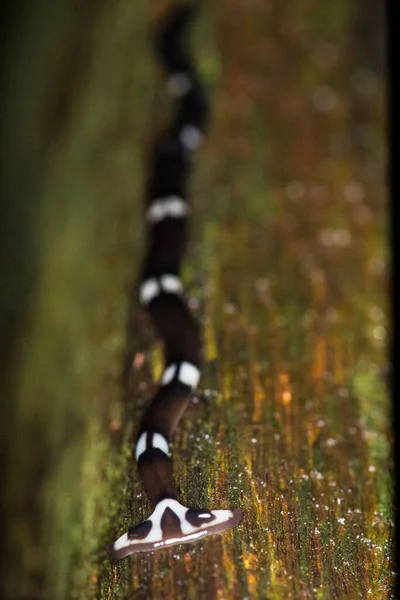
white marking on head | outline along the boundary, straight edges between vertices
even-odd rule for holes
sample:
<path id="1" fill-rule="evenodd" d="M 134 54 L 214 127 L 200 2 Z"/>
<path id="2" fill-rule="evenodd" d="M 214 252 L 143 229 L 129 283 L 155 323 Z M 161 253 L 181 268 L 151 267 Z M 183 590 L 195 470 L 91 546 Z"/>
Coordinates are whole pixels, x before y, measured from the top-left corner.
<path id="1" fill-rule="evenodd" d="M 178 380 L 184 384 L 190 386 L 193 390 L 197 387 L 200 377 L 200 372 L 198 368 L 194 365 L 188 362 L 182 362 L 179 369 Z"/>
<path id="2" fill-rule="evenodd" d="M 141 284 L 139 291 L 139 296 L 141 304 L 147 304 L 155 297 L 160 293 L 160 289 L 159 284 L 155 278 L 151 278 Z"/>
<path id="3" fill-rule="evenodd" d="M 172 195 L 164 198 L 155 199 L 150 206 L 147 213 L 148 220 L 152 223 L 157 223 L 168 217 L 175 218 L 181 218 L 187 215 L 189 208 L 186 202 L 181 197 Z"/>
<path id="4" fill-rule="evenodd" d="M 151 528 L 148 534 L 143 539 L 133 537 L 131 540 L 128 533 L 123 534 L 113 545 L 113 550 L 116 551 L 134 546 L 135 548 L 130 553 L 141 551 L 141 547 L 146 547 L 146 551 L 164 546 L 170 546 L 178 543 L 191 541 L 208 535 L 214 532 L 219 533 L 234 525 L 228 523 L 234 516 L 234 512 L 230 510 L 217 510 L 206 512 L 200 514 L 203 518 L 213 516 L 212 522 L 207 521 L 195 526 L 190 523 L 186 518 L 187 508 L 174 499 L 164 499 L 157 504 L 150 518 L 146 522 L 151 522 Z M 167 508 L 171 510 L 179 520 L 182 536 L 170 538 L 166 537 L 169 532 L 162 532 L 161 525 L 162 518 Z M 217 525 L 217 532 L 214 530 Z M 218 526 L 222 524 L 222 528 Z"/>
<path id="5" fill-rule="evenodd" d="M 218 525 L 227 521 L 233 518 L 233 511 L 231 510 L 214 510 L 209 512 L 216 518 L 212 521 L 211 525 L 213 526 Z"/>
<path id="6" fill-rule="evenodd" d="M 136 447 L 135 454 L 136 461 L 138 461 L 139 457 L 146 451 L 146 444 L 147 432 L 143 432 L 145 433 L 142 433 L 138 440 Z"/>
<path id="7" fill-rule="evenodd" d="M 153 544 L 157 548 L 165 545 L 169 545 L 178 544 L 178 543 L 191 541 L 197 539 L 206 535 L 206 532 L 202 531 L 197 532 L 190 535 L 184 535 L 183 537 L 179 538 L 172 538 Z"/>
<path id="8" fill-rule="evenodd" d="M 180 525 L 183 535 L 188 535 L 206 528 L 210 528 L 230 520 L 233 516 L 233 512 L 230 510 L 215 510 L 210 512 L 214 517 L 212 523 L 205 522 L 197 527 L 193 525 L 186 520 L 185 516 L 188 509 L 176 500 L 172 499 L 165 499 L 158 503 L 154 511 L 149 520 L 150 520 L 154 523 L 160 523 L 163 515 L 166 508 L 170 508 L 180 520 Z"/>
<path id="9" fill-rule="evenodd" d="M 157 448 L 158 449 L 168 456 L 169 456 L 169 447 L 168 443 L 166 439 L 162 434 L 158 433 L 154 433 L 152 437 L 152 441 L 151 444 L 153 448 Z"/>
<path id="10" fill-rule="evenodd" d="M 180 97 L 185 95 L 192 89 L 192 84 L 189 77 L 184 73 L 179 73 L 179 72 L 171 75 L 168 79 L 167 83 L 168 91 L 175 96 Z"/>
<path id="11" fill-rule="evenodd" d="M 128 538 L 128 533 L 124 533 L 123 535 L 114 542 L 113 546 L 114 550 L 118 550 L 125 547 L 130 544 L 130 540 Z"/>
<path id="12" fill-rule="evenodd" d="M 199 147 L 203 140 L 203 135 L 200 130 L 196 127 L 192 125 L 187 125 L 182 128 L 180 135 L 180 140 L 185 147 L 190 150 L 194 150 Z"/>
<path id="13" fill-rule="evenodd" d="M 170 364 L 164 372 L 161 381 L 163 385 L 166 385 L 170 383 L 173 379 L 176 374 L 177 365 L 175 364 Z"/>
<path id="14" fill-rule="evenodd" d="M 194 533 L 198 528 L 191 525 L 185 518 L 187 508 L 181 504 L 177 500 L 171 499 L 165 499 L 158 503 L 153 513 L 150 518 L 153 523 L 160 522 L 166 508 L 170 508 L 179 519 L 181 528 L 184 535 Z"/>

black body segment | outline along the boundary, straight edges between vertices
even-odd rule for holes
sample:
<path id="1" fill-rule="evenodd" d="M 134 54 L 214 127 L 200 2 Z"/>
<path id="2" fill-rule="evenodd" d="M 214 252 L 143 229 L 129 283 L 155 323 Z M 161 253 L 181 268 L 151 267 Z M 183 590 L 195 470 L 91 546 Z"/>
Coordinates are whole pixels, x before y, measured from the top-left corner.
<path id="1" fill-rule="evenodd" d="M 148 311 L 158 334 L 164 343 L 165 367 L 158 390 L 144 416 L 138 435 L 135 452 L 139 472 L 147 493 L 155 508 L 149 519 L 132 528 L 106 548 L 113 560 L 118 560 L 136 552 L 147 552 L 181 543 L 192 542 L 211 534 L 220 533 L 237 525 L 243 516 L 240 510 L 207 510 L 188 508 L 179 503 L 172 475 L 172 465 L 169 450 L 169 441 L 184 413 L 198 384 L 200 376 L 201 346 L 199 326 L 188 307 L 180 277 L 181 264 L 185 254 L 189 209 L 186 190 L 193 153 L 202 142 L 209 114 L 205 93 L 184 43 L 183 32 L 195 10 L 192 6 L 186 4 L 174 7 L 155 34 L 154 47 L 167 76 L 167 87 L 175 100 L 175 112 L 170 126 L 157 137 L 152 155 L 145 195 L 145 203 L 147 226 L 147 249 L 143 263 L 139 291 L 140 302 Z"/>

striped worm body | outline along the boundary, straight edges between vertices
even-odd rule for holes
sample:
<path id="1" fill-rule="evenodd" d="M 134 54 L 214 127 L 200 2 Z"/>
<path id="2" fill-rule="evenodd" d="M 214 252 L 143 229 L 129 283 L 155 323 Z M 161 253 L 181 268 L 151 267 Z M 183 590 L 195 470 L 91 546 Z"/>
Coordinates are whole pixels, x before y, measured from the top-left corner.
<path id="1" fill-rule="evenodd" d="M 186 191 L 193 153 L 203 141 L 208 117 L 208 107 L 204 93 L 196 72 L 184 48 L 182 37 L 186 25 L 192 15 L 193 7 L 186 5 L 175 7 L 155 36 L 155 50 L 167 74 L 167 89 L 176 102 L 176 111 L 171 124 L 156 140 L 150 162 L 150 170 L 146 192 L 147 250 L 142 266 L 139 298 L 141 305 L 148 310 L 158 334 L 164 342 L 165 356 L 165 367 L 158 390 L 144 416 L 137 439 L 135 454 L 139 472 L 148 495 L 156 507 L 148 519 L 130 529 L 106 549 L 115 561 L 137 552 L 147 552 L 186 542 L 192 542 L 211 534 L 218 534 L 239 524 L 242 518 L 241 510 L 211 510 L 187 508 L 178 501 L 172 474 L 169 440 L 188 406 L 200 378 L 200 334 L 198 325 L 188 307 L 180 277 L 181 265 L 185 250 L 189 210 Z"/>

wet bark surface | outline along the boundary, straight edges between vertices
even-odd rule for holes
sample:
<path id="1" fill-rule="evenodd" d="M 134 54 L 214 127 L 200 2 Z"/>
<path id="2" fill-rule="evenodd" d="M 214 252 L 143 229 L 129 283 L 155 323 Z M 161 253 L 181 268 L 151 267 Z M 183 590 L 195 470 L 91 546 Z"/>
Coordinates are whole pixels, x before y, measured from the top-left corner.
<path id="1" fill-rule="evenodd" d="M 191 243 L 183 277 L 193 309 L 203 327 L 204 364 L 199 390 L 173 440 L 174 473 L 183 504 L 208 508 L 240 507 L 246 516 L 238 529 L 197 543 L 111 563 L 103 547 L 152 512 L 131 456 L 136 431 L 162 368 L 162 349 L 135 298 L 135 283 L 143 247 L 141 197 L 149 132 L 159 120 L 159 100 L 165 94 L 147 43 L 145 24 L 162 12 L 166 4 L 153 3 L 147 12 L 142 3 L 95 6 L 76 16 L 83 33 L 74 26 L 52 64 L 40 105 L 49 107 L 40 118 L 45 191 L 37 205 L 39 223 L 34 226 L 36 276 L 24 338 L 15 357 L 15 402 L 8 442 L 13 458 L 7 482 L 9 567 L 6 582 L 9 598 L 156 599 L 322 599 L 393 598 L 391 429 L 387 390 L 388 282 L 385 80 L 381 48 L 385 33 L 378 2 L 375 37 L 360 35 L 370 28 L 360 3 L 295 0 L 286 3 L 228 0 L 206 4 L 193 33 L 193 48 L 213 102 L 213 122 L 207 141 L 197 157 L 192 183 Z"/>

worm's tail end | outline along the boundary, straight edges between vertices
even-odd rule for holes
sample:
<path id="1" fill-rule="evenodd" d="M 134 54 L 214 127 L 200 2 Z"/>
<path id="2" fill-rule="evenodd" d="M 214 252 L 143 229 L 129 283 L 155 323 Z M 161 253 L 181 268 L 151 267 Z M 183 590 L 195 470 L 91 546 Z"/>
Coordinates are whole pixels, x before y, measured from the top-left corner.
<path id="1" fill-rule="evenodd" d="M 111 558 L 116 561 L 138 552 L 148 552 L 178 544 L 196 541 L 208 535 L 219 534 L 238 525 L 242 519 L 242 511 L 238 509 L 228 510 L 215 510 L 211 511 L 187 508 L 174 499 L 167 499 L 160 500 L 149 518 L 131 529 L 106 548 Z"/>

